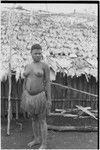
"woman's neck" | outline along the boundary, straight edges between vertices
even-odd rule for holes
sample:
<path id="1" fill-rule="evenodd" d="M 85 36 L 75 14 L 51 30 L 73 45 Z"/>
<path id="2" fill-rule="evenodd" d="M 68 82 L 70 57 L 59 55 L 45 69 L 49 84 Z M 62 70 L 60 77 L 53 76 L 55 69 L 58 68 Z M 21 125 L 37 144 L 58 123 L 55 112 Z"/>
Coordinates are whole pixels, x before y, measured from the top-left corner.
<path id="1" fill-rule="evenodd" d="M 34 61 L 33 59 L 33 63 L 38 64 L 41 62 L 39 61 Z"/>

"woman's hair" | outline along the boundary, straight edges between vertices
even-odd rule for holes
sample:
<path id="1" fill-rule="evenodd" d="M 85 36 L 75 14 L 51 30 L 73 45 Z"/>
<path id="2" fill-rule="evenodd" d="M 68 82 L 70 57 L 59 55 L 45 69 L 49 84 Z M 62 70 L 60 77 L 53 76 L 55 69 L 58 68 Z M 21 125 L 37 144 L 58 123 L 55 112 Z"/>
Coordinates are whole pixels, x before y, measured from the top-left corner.
<path id="1" fill-rule="evenodd" d="M 39 44 L 35 44 L 31 46 L 31 53 L 34 49 L 38 49 L 36 50 L 41 49 L 42 51 L 42 48 Z"/>

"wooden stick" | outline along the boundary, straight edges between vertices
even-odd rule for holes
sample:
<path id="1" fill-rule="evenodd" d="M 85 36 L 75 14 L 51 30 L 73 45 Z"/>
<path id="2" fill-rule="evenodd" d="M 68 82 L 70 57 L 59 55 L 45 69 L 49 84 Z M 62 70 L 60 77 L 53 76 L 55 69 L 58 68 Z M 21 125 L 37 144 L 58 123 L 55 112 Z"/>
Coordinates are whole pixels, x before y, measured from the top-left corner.
<path id="1" fill-rule="evenodd" d="M 18 101 L 16 101 L 16 119 L 18 119 Z"/>
<path id="2" fill-rule="evenodd" d="M 10 121 L 12 116 L 11 115 L 11 48 L 12 50 L 11 41 L 11 33 L 10 33 L 12 29 L 11 22 L 11 18 L 12 12 L 10 12 L 9 16 L 8 29 L 10 31 L 9 34 L 9 40 L 10 38 L 9 42 L 10 50 L 9 63 L 9 89 L 8 102 L 8 117 L 7 115 L 8 119 L 7 130 L 7 135 L 10 135 Z"/>
<path id="3" fill-rule="evenodd" d="M 10 115 L 10 116 L 11 121 L 13 117 L 12 112 L 12 102 L 11 104 Z M 11 100 L 11 95 L 10 97 L 10 102 Z"/>
<path id="4" fill-rule="evenodd" d="M 11 99 L 10 101 L 11 95 L 11 64 L 9 62 L 9 89 L 8 102 L 8 118 L 7 131 L 7 135 L 10 135 L 10 126 L 11 112 Z"/>
<path id="5" fill-rule="evenodd" d="M 85 126 L 86 127 L 82 126 L 58 126 L 52 125 L 48 125 L 48 129 L 50 130 L 51 128 L 51 130 L 60 131 L 81 131 L 79 132 L 84 131 L 92 131 L 97 132 L 98 131 L 98 127 L 94 126 L 95 127 Z"/>
<path id="6" fill-rule="evenodd" d="M 92 96 L 97 97 L 99 96 L 88 92 L 82 91 L 71 87 L 59 84 L 60 83 L 55 83 L 51 82 L 51 84 L 59 86 L 66 89 L 68 88 L 69 89 L 77 91 L 75 92 L 79 92 Z"/>
<path id="7" fill-rule="evenodd" d="M 1 85 L 0 87 L 0 107 L 1 105 Z M 1 84 L 1 78 L 0 80 L 0 86 Z M 4 111 L 3 113 L 3 118 L 4 116 Z M 0 115 L 1 117 L 1 113 Z M 3 104 L 4 104 L 4 103 L 3 102 Z M 3 109 L 4 109 L 4 108 L 3 107 Z M 0 120 L 1 120 L 1 119 L 0 118 Z M 0 123 L 1 123 L 1 122 L 0 121 Z"/>

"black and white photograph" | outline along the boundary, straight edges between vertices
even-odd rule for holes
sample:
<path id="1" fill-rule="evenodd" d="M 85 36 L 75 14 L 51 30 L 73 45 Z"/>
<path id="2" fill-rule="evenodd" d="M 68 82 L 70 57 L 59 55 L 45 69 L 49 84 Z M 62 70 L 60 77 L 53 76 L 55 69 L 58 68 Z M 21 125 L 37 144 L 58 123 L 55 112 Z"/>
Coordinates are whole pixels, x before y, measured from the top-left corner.
<path id="1" fill-rule="evenodd" d="M 37 149 L 41 150 L 56 149 L 76 150 L 80 149 L 89 150 L 98 150 L 99 148 L 99 103 L 99 92 L 98 88 L 99 84 L 98 76 L 99 44 L 99 1 L 56 1 L 13 1 L 15 0 L 9 1 L 2 0 L 0 5 L 1 27 L 1 39 L 0 62 L 0 78 L 1 90 L 0 95 L 1 117 L 1 149 Z"/>

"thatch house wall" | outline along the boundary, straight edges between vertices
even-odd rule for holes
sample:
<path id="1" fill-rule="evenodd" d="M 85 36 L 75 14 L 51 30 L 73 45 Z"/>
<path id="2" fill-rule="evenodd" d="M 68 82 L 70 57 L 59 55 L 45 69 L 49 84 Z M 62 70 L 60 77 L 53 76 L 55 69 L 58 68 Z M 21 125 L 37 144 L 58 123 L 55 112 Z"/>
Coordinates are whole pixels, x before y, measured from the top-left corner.
<path id="1" fill-rule="evenodd" d="M 29 13 L 31 12 L 26 10 L 15 8 L 10 9 L 6 8 L 1 12 L 1 40 L 0 63 L 0 67 L 1 71 L 0 75 L 0 79 L 7 76 L 9 69 L 9 54 L 11 49 L 11 69 L 16 73 L 16 77 L 12 76 L 12 91 L 11 95 L 13 98 L 13 103 L 16 103 L 13 108 L 13 110 L 19 106 L 20 108 L 20 102 L 18 103 L 16 101 L 20 99 L 22 91 L 23 75 L 24 67 L 32 61 L 30 53 L 30 49 L 33 43 L 40 43 L 43 49 L 43 60 L 50 65 L 51 71 L 51 80 L 56 80 L 54 81 L 62 84 L 70 86 L 74 88 L 83 90 L 92 93 L 97 94 L 97 83 L 98 85 L 97 73 L 97 18 L 95 15 L 74 13 L 68 14 L 59 14 L 45 13 L 37 12 Z M 66 107 L 72 108 L 77 103 L 83 103 L 83 105 L 90 105 L 93 107 L 98 106 L 93 104 L 98 102 L 93 100 L 96 98 L 70 90 L 66 90 L 56 87 L 52 84 L 52 99 L 54 100 L 53 109 L 60 107 Z M 2 111 L 4 115 L 5 111 L 3 108 L 6 106 L 7 108 L 8 84 L 8 80 L 4 81 L 3 79 L 1 86 L 2 86 Z M 60 102 L 55 103 L 56 100 Z"/>
<path id="2" fill-rule="evenodd" d="M 61 88 L 63 87 L 58 87 L 55 85 L 51 85 L 51 89 L 52 107 L 52 111 L 54 111 L 56 109 L 64 109 L 66 110 L 75 108 L 75 105 L 80 105 L 85 107 L 89 106 L 93 109 L 97 109 L 98 105 L 98 103 L 97 98 L 96 98 L 92 96 L 87 95 L 80 92 L 77 92 L 73 90 L 67 89 Z M 64 85 L 87 92 L 91 93 L 95 95 L 98 95 L 98 84 L 93 76 L 91 76 L 91 78 L 88 83 L 84 75 L 83 75 L 79 77 L 73 77 L 75 78 L 68 77 L 65 74 L 65 78 L 62 73 L 57 73 L 56 80 L 53 82 L 59 83 L 63 85 Z M 21 97 L 23 89 L 23 79 L 19 78 L 17 82 L 15 77 L 13 74 L 12 79 L 12 88 L 11 95 L 12 113 L 16 114 L 16 109 L 18 109 L 17 113 L 22 113 L 21 109 L 20 108 Z M 8 94 L 9 87 L 8 84 L 8 79 L 4 81 L 2 81 L 1 86 L 1 107 L 1 113 L 3 117 L 6 115 L 7 115 Z"/>

